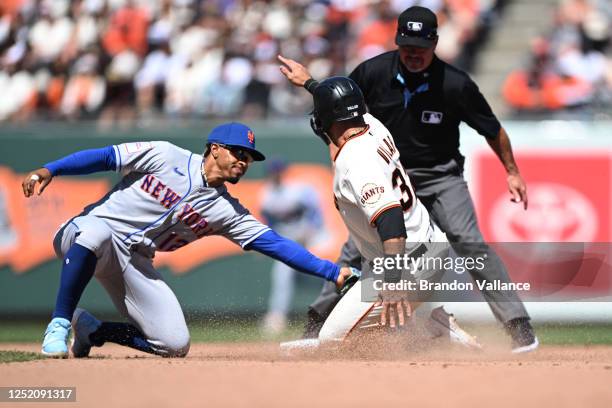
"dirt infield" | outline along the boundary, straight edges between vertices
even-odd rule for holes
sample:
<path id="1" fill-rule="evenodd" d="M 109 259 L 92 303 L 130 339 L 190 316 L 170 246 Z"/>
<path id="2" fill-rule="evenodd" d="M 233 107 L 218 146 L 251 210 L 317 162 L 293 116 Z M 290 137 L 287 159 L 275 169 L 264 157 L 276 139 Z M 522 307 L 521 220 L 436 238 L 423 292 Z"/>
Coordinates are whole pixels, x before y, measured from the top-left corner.
<path id="1" fill-rule="evenodd" d="M 0 364 L 0 386 L 76 386 L 78 403 L 52 404 L 53 407 L 152 407 L 169 406 L 218 407 L 359 407 L 363 406 L 466 407 L 612 407 L 612 347 L 542 347 L 537 353 L 516 358 L 505 351 L 470 352 L 451 350 L 371 357 L 332 352 L 286 358 L 280 355 L 277 344 L 256 343 L 252 344 L 195 344 L 186 359 L 166 359 L 150 356 L 113 345 L 94 350 L 90 359 L 44 360 L 21 363 Z M 0 349 L 38 351 L 39 344 L 0 344 Z"/>

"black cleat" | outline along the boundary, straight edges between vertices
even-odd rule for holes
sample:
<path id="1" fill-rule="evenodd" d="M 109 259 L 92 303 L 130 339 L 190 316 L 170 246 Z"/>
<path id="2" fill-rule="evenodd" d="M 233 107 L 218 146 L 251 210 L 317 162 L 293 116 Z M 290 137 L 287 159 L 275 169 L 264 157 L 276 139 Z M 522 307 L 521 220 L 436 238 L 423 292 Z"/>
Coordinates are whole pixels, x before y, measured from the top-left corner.
<path id="1" fill-rule="evenodd" d="M 512 353 L 517 354 L 535 351 L 539 347 L 539 342 L 528 319 L 530 318 L 518 318 L 509 321 L 505 325 L 506 330 L 512 339 Z"/>

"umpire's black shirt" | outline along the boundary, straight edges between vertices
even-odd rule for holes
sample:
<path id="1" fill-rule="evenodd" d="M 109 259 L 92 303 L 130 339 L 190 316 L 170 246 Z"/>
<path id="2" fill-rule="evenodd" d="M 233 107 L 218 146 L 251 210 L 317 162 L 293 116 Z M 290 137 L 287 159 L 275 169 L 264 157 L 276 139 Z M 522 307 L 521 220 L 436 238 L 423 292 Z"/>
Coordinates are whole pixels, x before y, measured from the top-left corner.
<path id="1" fill-rule="evenodd" d="M 428 68 L 418 73 L 410 73 L 404 69 L 397 50 L 379 55 L 360 64 L 350 75 L 362 90 L 370 113 L 381 121 L 390 131 L 399 150 L 402 164 L 405 168 L 428 168 L 457 159 L 462 165 L 463 159 L 459 152 L 459 123 L 463 121 L 487 138 L 496 138 L 501 126 L 487 102 L 476 85 L 466 73 L 442 61 L 435 56 Z"/>

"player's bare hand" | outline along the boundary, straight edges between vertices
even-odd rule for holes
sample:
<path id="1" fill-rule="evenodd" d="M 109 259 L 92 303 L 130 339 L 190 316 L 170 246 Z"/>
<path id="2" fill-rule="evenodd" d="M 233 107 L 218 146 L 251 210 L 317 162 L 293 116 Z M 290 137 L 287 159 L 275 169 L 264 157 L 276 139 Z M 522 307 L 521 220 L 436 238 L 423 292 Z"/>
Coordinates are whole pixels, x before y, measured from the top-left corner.
<path id="1" fill-rule="evenodd" d="M 30 172 L 26 175 L 22 183 L 23 192 L 25 197 L 31 197 L 34 193 L 36 184 L 39 183 L 38 194 L 39 196 L 44 191 L 51 181 L 53 177 L 48 169 L 43 167 Z"/>
<path id="2" fill-rule="evenodd" d="M 375 306 L 382 306 L 380 321 L 380 326 L 387 326 L 387 320 L 391 329 L 396 328 L 396 317 L 397 319 L 397 323 L 400 327 L 404 326 L 406 321 L 412 314 L 412 308 L 410 302 L 401 295 L 396 293 L 388 292 L 381 292 L 381 299 L 377 302 Z"/>
<path id="3" fill-rule="evenodd" d="M 528 202 L 527 187 L 525 182 L 520 174 L 511 174 L 507 176 L 508 188 L 512 196 L 511 201 L 517 203 L 522 202 L 525 210 L 526 210 L 528 206 Z"/>
<path id="4" fill-rule="evenodd" d="M 307 80 L 311 78 L 311 76 L 307 69 L 301 64 L 294 60 L 278 55 L 277 59 L 285 65 L 280 65 L 280 71 L 293 85 L 301 87 L 304 85 Z"/>

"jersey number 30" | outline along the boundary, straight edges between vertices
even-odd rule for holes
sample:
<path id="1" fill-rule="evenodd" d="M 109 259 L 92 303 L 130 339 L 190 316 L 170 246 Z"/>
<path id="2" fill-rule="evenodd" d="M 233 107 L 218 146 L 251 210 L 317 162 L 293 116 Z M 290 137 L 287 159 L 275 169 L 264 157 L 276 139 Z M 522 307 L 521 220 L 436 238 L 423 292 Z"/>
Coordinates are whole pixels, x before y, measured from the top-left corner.
<path id="1" fill-rule="evenodd" d="M 392 184 L 393 188 L 399 187 L 401 193 L 401 197 L 400 202 L 402 206 L 403 211 L 405 212 L 409 211 L 412 207 L 414 202 L 414 194 L 409 184 L 404 176 L 402 171 L 398 168 L 396 168 L 392 175 Z"/>

